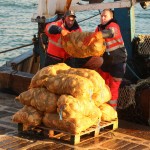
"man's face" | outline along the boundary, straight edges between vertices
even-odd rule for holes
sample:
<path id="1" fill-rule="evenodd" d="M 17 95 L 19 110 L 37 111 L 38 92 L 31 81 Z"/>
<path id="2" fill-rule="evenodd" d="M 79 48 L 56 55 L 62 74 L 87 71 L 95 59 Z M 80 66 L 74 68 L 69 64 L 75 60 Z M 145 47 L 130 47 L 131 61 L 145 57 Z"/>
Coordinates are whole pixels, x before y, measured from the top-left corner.
<path id="1" fill-rule="evenodd" d="M 113 18 L 110 12 L 109 11 L 105 11 L 101 13 L 101 24 L 104 25 L 108 22 Z"/>
<path id="2" fill-rule="evenodd" d="M 67 16 L 65 19 L 65 21 L 68 27 L 71 28 L 73 25 L 75 21 L 75 17 L 71 16 Z"/>

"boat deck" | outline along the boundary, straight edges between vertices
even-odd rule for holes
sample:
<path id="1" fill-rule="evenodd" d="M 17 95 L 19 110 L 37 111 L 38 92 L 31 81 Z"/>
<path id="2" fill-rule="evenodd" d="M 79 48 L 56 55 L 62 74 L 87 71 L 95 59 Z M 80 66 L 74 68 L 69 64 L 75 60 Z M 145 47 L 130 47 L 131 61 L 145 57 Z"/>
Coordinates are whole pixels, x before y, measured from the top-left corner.
<path id="1" fill-rule="evenodd" d="M 11 116 L 23 106 L 18 102 L 14 100 L 15 96 L 15 95 L 8 94 L 1 92 L 0 93 L 0 150 L 19 150 L 34 150 L 63 149 L 84 149 L 89 150 L 87 149 L 94 150 L 109 150 L 113 149 L 118 150 L 125 150 L 129 149 L 134 150 L 150 150 L 150 127 L 132 123 L 126 121 L 120 120 L 119 121 L 119 127 L 117 130 L 113 131 L 109 130 L 103 131 L 100 132 L 99 136 L 98 136 L 94 138 L 86 139 L 82 142 L 76 145 L 72 145 L 49 139 L 35 133 L 21 134 L 18 133 L 18 124 L 13 123 L 11 120 Z"/>

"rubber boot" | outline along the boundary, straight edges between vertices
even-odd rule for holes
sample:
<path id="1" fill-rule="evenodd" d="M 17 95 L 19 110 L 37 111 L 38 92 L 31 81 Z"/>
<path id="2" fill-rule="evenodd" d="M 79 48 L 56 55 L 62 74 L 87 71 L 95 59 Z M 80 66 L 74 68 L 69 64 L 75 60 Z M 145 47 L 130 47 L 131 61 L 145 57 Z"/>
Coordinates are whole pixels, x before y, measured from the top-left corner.
<path id="1" fill-rule="evenodd" d="M 119 93 L 119 89 L 121 82 L 122 81 L 116 81 L 109 73 L 105 72 L 104 72 L 99 68 L 97 71 L 102 77 L 105 81 L 105 84 L 109 86 L 111 93 L 112 96 L 110 101 L 107 103 L 114 108 L 116 111 L 117 105 L 117 101 Z"/>

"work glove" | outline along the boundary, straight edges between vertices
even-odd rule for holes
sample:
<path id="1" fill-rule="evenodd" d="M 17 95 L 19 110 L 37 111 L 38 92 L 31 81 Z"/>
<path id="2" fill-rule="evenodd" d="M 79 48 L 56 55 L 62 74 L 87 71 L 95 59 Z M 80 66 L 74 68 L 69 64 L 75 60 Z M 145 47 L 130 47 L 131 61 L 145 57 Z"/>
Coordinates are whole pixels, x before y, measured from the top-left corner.
<path id="1" fill-rule="evenodd" d="M 52 34 L 60 34 L 62 29 L 61 27 L 54 25 L 52 25 L 49 30 L 49 33 Z"/>
<path id="2" fill-rule="evenodd" d="M 68 34 L 69 33 L 71 33 L 67 30 L 63 30 L 62 28 L 61 32 L 62 36 L 64 36 Z"/>
<path id="3" fill-rule="evenodd" d="M 106 29 L 102 31 L 101 30 L 103 38 L 112 38 L 114 35 L 114 31 L 111 29 Z"/>

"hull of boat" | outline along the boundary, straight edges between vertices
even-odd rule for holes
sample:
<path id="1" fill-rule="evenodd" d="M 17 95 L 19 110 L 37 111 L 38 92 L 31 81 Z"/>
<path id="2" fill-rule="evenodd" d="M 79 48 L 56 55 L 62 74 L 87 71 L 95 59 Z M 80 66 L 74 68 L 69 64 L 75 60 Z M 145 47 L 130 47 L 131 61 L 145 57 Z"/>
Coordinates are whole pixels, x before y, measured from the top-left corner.
<path id="1" fill-rule="evenodd" d="M 17 94 L 19 94 L 22 92 L 27 90 L 29 86 L 31 79 L 35 73 L 39 70 L 39 57 L 35 58 L 32 52 L 30 52 L 30 51 L 26 53 L 18 57 L 17 57 L 11 61 L 1 67 L 0 68 L 0 90 L 8 91 L 9 92 L 13 92 Z"/>

